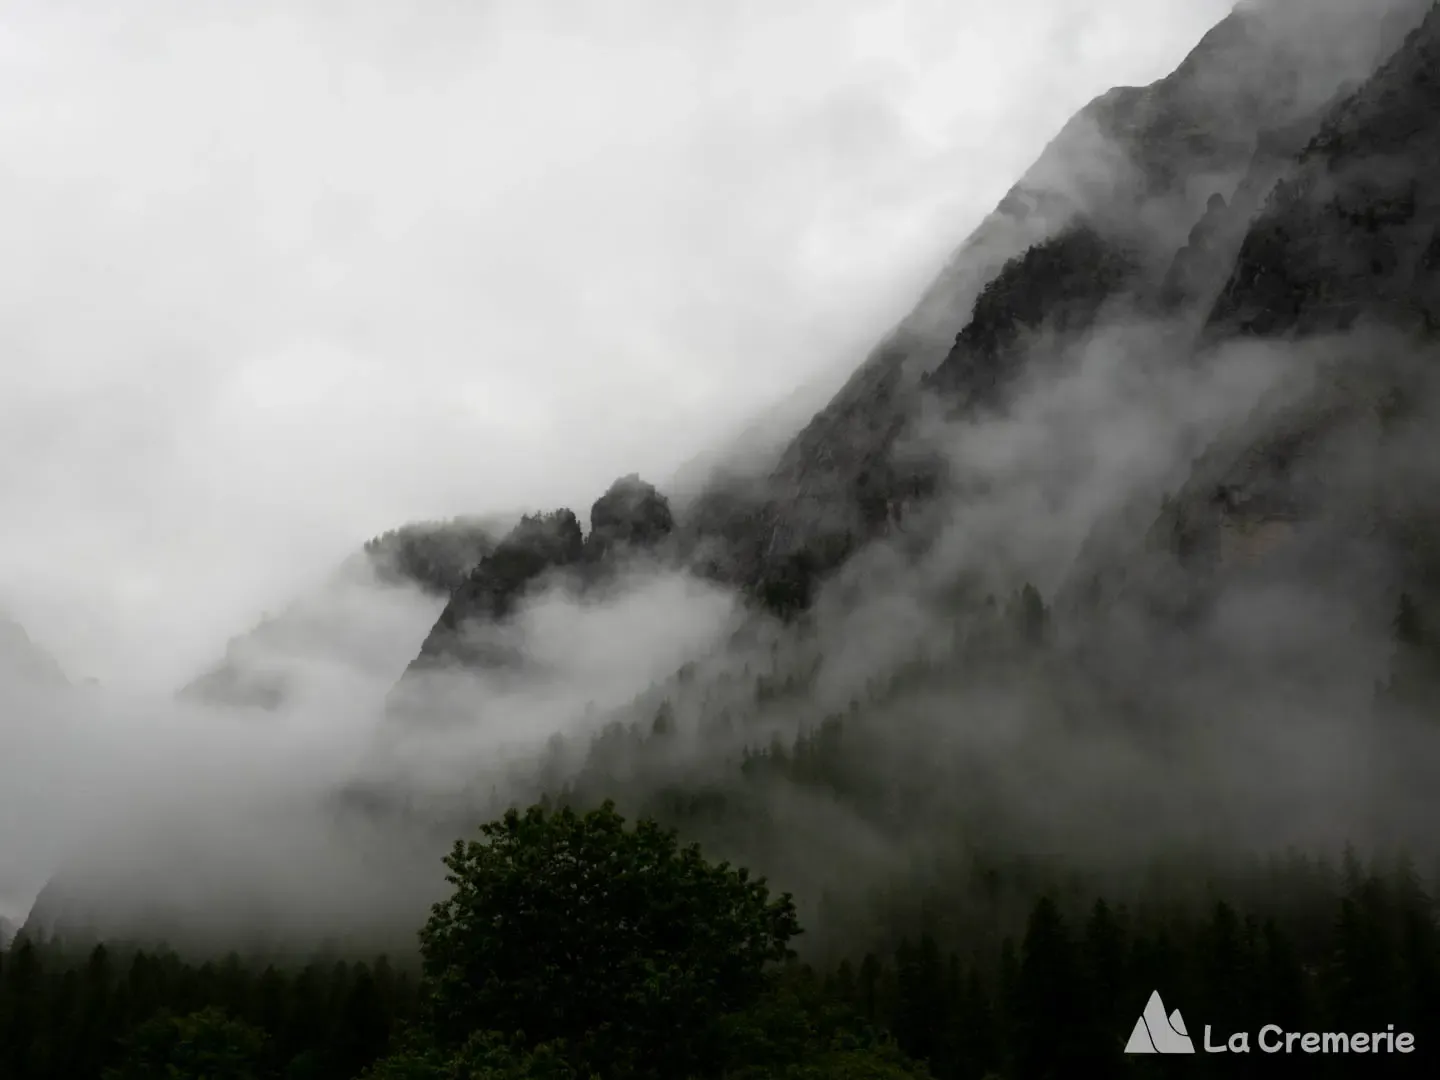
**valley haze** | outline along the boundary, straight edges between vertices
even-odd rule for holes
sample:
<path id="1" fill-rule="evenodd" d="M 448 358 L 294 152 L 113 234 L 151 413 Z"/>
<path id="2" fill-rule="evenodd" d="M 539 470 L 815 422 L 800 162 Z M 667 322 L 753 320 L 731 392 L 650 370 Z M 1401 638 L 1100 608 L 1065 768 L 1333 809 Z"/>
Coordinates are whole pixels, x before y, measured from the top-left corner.
<path id="1" fill-rule="evenodd" d="M 1430 129 L 1392 119 L 1423 96 L 1440 18 L 1428 2 L 1067 3 L 813 2 L 723 9 L 697 2 L 451 4 L 253 5 L 231 18 L 156 0 L 112 16 L 98 5 L 17 9 L 0 34 L 7 99 L 0 150 L 4 361 L 0 365 L 0 612 L 0 917 L 195 943 L 375 940 L 402 950 L 443 883 L 439 855 L 478 822 L 547 794 L 685 809 L 688 833 L 795 890 L 821 949 L 834 947 L 869 899 L 967 851 L 1016 853 L 1128 883 L 1159 859 L 1227 870 L 1285 848 L 1434 851 L 1440 752 L 1426 616 L 1440 607 L 1432 514 L 1440 226 Z M 739 761 L 844 723 L 843 784 L 737 780 Z M 713 791 L 737 800 L 734 819 L 693 807 Z"/>

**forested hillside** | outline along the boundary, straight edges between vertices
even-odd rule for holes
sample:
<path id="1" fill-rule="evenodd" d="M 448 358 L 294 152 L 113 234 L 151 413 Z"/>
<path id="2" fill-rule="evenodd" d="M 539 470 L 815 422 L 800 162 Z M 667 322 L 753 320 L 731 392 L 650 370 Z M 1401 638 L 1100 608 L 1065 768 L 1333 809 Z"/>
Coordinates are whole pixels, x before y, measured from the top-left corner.
<path id="1" fill-rule="evenodd" d="M 1414 0 L 1365 5 L 1262 0 L 1237 7 L 1165 80 L 1103 94 L 1072 121 L 833 400 L 785 446 L 766 476 L 721 479 L 681 510 L 637 475 L 620 479 L 581 515 L 564 506 L 525 515 L 507 531 L 468 523 L 400 530 L 368 544 L 372 576 L 434 604 L 402 658 L 365 653 L 360 664 L 392 690 L 368 756 L 306 807 L 364 873 L 315 883 L 303 914 L 277 903 L 259 841 L 239 825 L 167 864 L 165 904 L 81 861 L 52 883 L 0 967 L 0 1077 L 495 1077 L 715 1080 L 923 1077 L 945 1080 L 1166 1075 L 1169 1063 L 1123 1050 L 1154 991 L 1195 1041 L 1249 1031 L 1250 1057 L 1204 1049 L 1182 1066 L 1199 1075 L 1432 1075 L 1440 1048 L 1440 797 L 1440 524 L 1435 515 L 1440 343 L 1440 5 Z M 521 629 L 614 658 L 639 649 L 641 621 L 657 636 L 713 643 L 621 696 L 595 669 L 537 660 Z M 1255 1042 L 1267 1023 L 1291 1032 L 1409 1033 L 1414 1052 L 1274 1053 Z M 266 646 L 281 657 L 367 630 L 359 609 L 326 603 L 326 624 Z M 289 687 L 252 664 L 238 698 L 280 709 Z"/>
<path id="2" fill-rule="evenodd" d="M 1188 1061 L 1195 1075 L 1353 1076 L 1359 1059 L 1367 1076 L 1434 1074 L 1434 1011 L 1440 1007 L 1440 943 L 1431 896 L 1408 863 L 1366 868 L 1350 855 L 1337 865 L 1294 858 L 1259 869 L 1231 896 L 1114 905 L 1076 885 L 1046 888 L 1022 868 L 992 868 L 984 878 L 992 907 L 1020 892 L 1040 891 L 1012 934 L 970 934 L 963 947 L 944 947 L 923 923 L 897 921 L 894 947 L 819 966 L 795 961 L 791 946 L 801 930 L 788 895 L 772 898 L 763 881 L 685 849 L 649 822 L 629 826 L 607 807 L 583 816 L 534 810 L 489 824 L 481 841 L 457 844 L 448 860 L 455 892 L 434 908 L 421 936 L 423 959 L 418 968 L 336 957 L 227 957 L 198 964 L 167 951 L 22 938 L 0 961 L 0 1068 L 12 1080 L 328 1078 L 693 1078 L 819 1080 L 1164 1075 L 1154 1060 L 1124 1053 L 1144 1004 L 1158 987 L 1169 1007 L 1180 1003 L 1196 1044 L 1262 1055 Z M 1285 1036 L 1310 1032 L 1343 1033 L 1346 1051 L 1317 1054 Z"/>

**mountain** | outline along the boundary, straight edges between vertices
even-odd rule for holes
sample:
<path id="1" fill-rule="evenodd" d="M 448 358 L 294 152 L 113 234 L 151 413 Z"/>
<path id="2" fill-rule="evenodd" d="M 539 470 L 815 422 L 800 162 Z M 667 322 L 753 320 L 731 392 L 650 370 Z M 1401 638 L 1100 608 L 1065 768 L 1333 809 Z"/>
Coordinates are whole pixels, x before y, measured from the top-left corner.
<path id="1" fill-rule="evenodd" d="M 1422 463 L 1433 455 L 1423 424 L 1433 419 L 1434 386 L 1423 359 L 1440 327 L 1440 175 L 1440 83 L 1434 73 L 1440 53 L 1440 15 L 1434 8 L 1372 79 L 1323 110 L 1308 139 L 1275 182 L 1235 251 L 1204 325 L 1202 339 L 1212 348 L 1223 342 L 1351 342 L 1316 348 L 1316 386 L 1305 398 L 1207 448 L 1185 485 L 1169 499 L 1147 537 L 1151 552 L 1174 553 L 1192 583 L 1235 563 L 1235 554 L 1294 555 L 1293 546 L 1326 529 L 1332 551 L 1348 537 L 1382 545 L 1402 569 L 1393 588 L 1412 587 L 1437 602 L 1434 546 L 1440 533 L 1423 488 L 1432 480 Z"/>
<path id="2" fill-rule="evenodd" d="M 412 523 L 370 539 L 313 594 L 297 600 L 276 616 L 266 616 L 257 627 L 230 642 L 223 660 L 180 690 L 181 699 L 239 708 L 277 709 L 293 696 L 307 663 L 338 664 L 362 668 L 392 663 L 393 646 L 376 632 L 374 603 L 388 599 L 398 618 L 415 592 L 438 603 L 460 587 L 469 571 L 491 552 L 506 523 L 502 518 L 457 518 L 449 521 Z"/>
<path id="3" fill-rule="evenodd" d="M 1371 5 L 1302 5 L 1274 1 L 1241 7 L 1210 32 L 1172 74 L 1145 88 L 1120 87 L 1097 98 L 1074 118 L 955 256 L 909 317 L 884 340 L 839 393 L 786 448 L 763 485 L 721 485 L 701 499 L 682 527 L 691 551 L 705 572 L 746 588 L 780 611 L 808 605 L 815 583 L 943 487 L 944 467 L 913 438 L 937 395 L 945 409 L 985 406 L 1016 369 L 1017 343 L 1047 326 L 1074 335 L 1115 298 L 1176 306 L 1176 289 L 1204 305 L 1203 272 L 1186 264 L 1225 262 L 1220 239 L 1245 235 L 1250 213 L 1326 101 L 1372 71 L 1422 13 L 1417 0 Z"/>
<path id="4" fill-rule="evenodd" d="M 1018 384 L 1057 364 L 1097 325 L 1142 324 L 1157 328 L 1146 346 L 1182 362 L 1208 344 L 1276 328 L 1284 302 L 1309 313 L 1296 330 L 1350 325 L 1319 315 L 1321 299 L 1333 308 L 1335 282 L 1292 303 L 1279 295 L 1317 252 L 1304 246 L 1309 222 L 1276 219 L 1315 168 L 1330 168 L 1346 150 L 1361 127 L 1395 143 L 1393 129 L 1428 128 L 1425 91 L 1401 98 L 1400 83 L 1425 76 L 1422 21 L 1429 0 L 1394 0 L 1368 5 L 1267 0 L 1240 6 L 1203 38 L 1173 73 L 1148 86 L 1113 88 L 1079 112 L 955 255 L 917 305 L 757 479 L 752 466 L 717 478 L 685 506 L 661 554 L 745 591 L 770 611 L 789 617 L 810 607 L 819 585 L 874 539 L 940 527 L 926 518 L 964 505 L 953 460 L 928 437 L 935 427 L 1001 414 Z M 531 521 L 512 541 L 517 570 L 480 567 L 446 607 L 408 676 L 438 663 L 492 667 L 509 647 L 473 628 L 463 647 L 461 627 L 495 626 L 521 588 L 537 575 L 580 560 L 581 533 L 572 513 Z M 1346 197 L 1354 205 L 1325 226 L 1346 229 L 1319 260 L 1362 290 L 1378 286 L 1389 263 L 1424 268 L 1426 254 L 1391 245 L 1383 230 L 1413 200 L 1426 149 L 1405 144 L 1384 175 L 1358 181 Z M 1139 537 L 1155 537 L 1157 509 L 1142 500 L 1118 527 L 1133 550 Z M 1083 556 L 1075 580 L 1102 576 L 1095 563 L 1116 554 L 1097 538 Z M 1429 286 L 1413 275 L 1396 294 L 1414 299 Z M 1364 210 L 1372 196 L 1390 210 Z"/>
<path id="5" fill-rule="evenodd" d="M 1350 329 L 1360 319 L 1378 320 L 1406 330 L 1433 334 L 1440 326 L 1440 195 L 1434 187 L 1440 165 L 1440 134 L 1433 119 L 1440 100 L 1440 80 L 1436 76 L 1437 14 L 1434 9 L 1372 80 L 1328 109 L 1287 175 L 1270 193 L 1260 219 L 1251 226 L 1209 321 L 1210 335 L 1309 335 Z"/>
<path id="6" fill-rule="evenodd" d="M 464 576 L 387 702 L 390 714 L 434 713 L 444 693 L 432 675 L 458 669 L 496 673 L 524 668 L 524 654 L 508 633 L 508 621 L 527 594 L 561 576 L 577 591 L 592 589 L 610 579 L 626 560 L 655 553 L 670 537 L 674 523 L 668 500 L 652 485 L 633 474 L 619 479 L 591 506 L 589 535 L 583 533 L 578 518 L 569 508 L 525 517 Z M 467 714 L 463 701 L 458 703 L 461 715 Z"/>
<path id="7" fill-rule="evenodd" d="M 816 940 L 850 947 L 880 906 L 890 925 L 926 929 L 962 942 L 970 931 L 995 933 L 994 860 L 1016 853 L 1104 875 L 1153 865 L 1203 877 L 1214 868 L 1198 856 L 1358 838 L 1433 848 L 1434 701 L 1440 700 L 1440 517 L 1433 508 L 1436 476 L 1440 111 L 1436 109 L 1440 16 L 1429 0 L 1358 4 L 1269 0 L 1237 7 L 1164 80 L 1104 93 L 1070 122 L 899 325 L 757 479 L 743 473 L 718 482 L 675 514 L 662 492 L 629 476 L 592 506 L 589 534 L 568 507 L 525 518 L 457 578 L 388 702 L 392 715 L 443 705 L 473 718 L 476 702 L 435 693 L 431 678 L 458 671 L 486 680 L 537 678 L 514 631 L 524 602 L 550 587 L 600 596 L 631 565 L 685 566 L 745 591 L 755 603 L 741 631 L 578 735 L 559 731 L 533 762 L 461 756 L 458 790 L 402 790 L 381 778 L 344 804 L 368 820 L 417 824 L 397 859 L 541 796 L 587 805 L 610 797 L 797 891 Z"/>
<path id="8" fill-rule="evenodd" d="M 20 624 L 0 613 L 0 683 L 16 682 L 44 686 L 70 685 L 58 662 L 32 640 Z"/>

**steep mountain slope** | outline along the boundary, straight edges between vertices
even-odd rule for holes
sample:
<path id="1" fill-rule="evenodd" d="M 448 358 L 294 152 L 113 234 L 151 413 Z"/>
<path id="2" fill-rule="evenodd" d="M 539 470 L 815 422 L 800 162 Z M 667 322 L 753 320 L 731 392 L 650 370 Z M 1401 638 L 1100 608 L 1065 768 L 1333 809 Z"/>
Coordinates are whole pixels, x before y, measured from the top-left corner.
<path id="1" fill-rule="evenodd" d="M 920 381 L 939 366 L 929 385 L 967 398 L 969 383 L 992 387 L 1009 366 L 994 355 L 999 341 L 1013 341 L 1065 306 L 1071 331 L 1127 286 L 1146 291 L 1136 274 L 1148 269 L 1156 295 L 1189 233 L 1217 194 L 1228 199 L 1246 175 L 1274 168 L 1310 115 L 1348 81 L 1365 77 L 1416 20 L 1422 6 L 1416 0 L 1318 9 L 1274 1 L 1240 8 L 1209 33 L 1173 74 L 1148 87 L 1113 89 L 1082 110 L 957 254 L 914 311 L 878 348 L 828 406 L 791 443 L 759 489 L 720 488 L 701 500 L 683 526 L 688 545 L 705 571 L 755 591 L 774 608 L 805 607 L 815 582 L 943 483 L 943 468 L 925 453 L 907 452 L 906 438 L 923 409 Z M 1008 261 L 1048 241 L 1029 263 L 1007 269 L 996 303 L 971 308 L 985 286 Z M 1227 231 L 1241 235 L 1256 193 L 1243 190 Z M 1091 281 L 1092 260 L 1099 256 L 1103 272 Z M 1024 296 L 1020 308 L 1005 301 Z"/>
<path id="2" fill-rule="evenodd" d="M 1436 474 L 1433 346 L 1437 15 L 1415 0 L 1368 6 L 1269 2 L 1236 10 L 1165 81 L 1105 94 L 1078 116 L 963 250 L 915 311 L 786 450 L 766 485 L 713 490 L 673 532 L 661 495 L 637 481 L 622 482 L 594 506 L 589 539 L 568 509 L 522 521 L 458 586 L 390 703 L 403 714 L 429 674 L 453 665 L 498 675 L 521 664 L 506 625 L 525 596 L 558 576 L 579 586 L 604 580 L 626 545 L 667 558 L 677 531 L 679 553 L 796 617 L 786 626 L 757 617 L 727 647 L 639 694 L 593 741 L 557 736 L 535 763 L 464 758 L 459 791 L 374 790 L 345 807 L 419 826 L 404 853 L 468 832 L 476 820 L 543 794 L 584 803 L 614 796 L 799 891 L 818 932 L 841 940 L 868 884 L 882 881 L 891 905 L 963 939 L 964 904 L 934 887 L 944 877 L 972 887 L 970 913 L 990 917 L 981 857 L 998 849 L 1058 853 L 1106 867 L 1207 842 L 1239 847 L 1334 839 L 1348 829 L 1386 840 L 1433 838 L 1433 746 L 1418 729 L 1384 728 L 1371 683 L 1399 645 L 1380 698 L 1434 703 L 1440 641 L 1429 628 L 1440 550 L 1433 496 Z M 901 549 L 851 596 L 814 586 L 867 542 L 940 506 L 964 525 L 978 502 L 950 488 L 946 462 L 909 437 L 939 413 L 954 430 L 1014 406 L 1019 381 L 1065 363 L 1098 322 L 1146 326 L 1159 319 L 1157 335 L 1140 340 L 1153 369 L 1202 373 L 1240 342 L 1257 363 L 1270 350 L 1309 363 L 1307 393 L 1287 392 L 1180 463 L 1180 485 L 1167 501 L 1149 491 L 1082 556 L 1061 602 L 925 563 L 934 541 Z M 1050 519 L 1019 514 L 997 536 L 1013 546 Z M 1040 470 L 1063 477 L 1063 440 L 1039 455 Z M 1010 477 L 987 476 L 991 497 Z"/>
<path id="3" fill-rule="evenodd" d="M 1295 558 L 1297 544 L 1336 550 L 1361 542 L 1384 548 L 1398 568 L 1391 589 L 1414 589 L 1435 601 L 1437 522 L 1427 508 L 1434 450 L 1428 435 L 1438 415 L 1433 363 L 1440 320 L 1440 85 L 1440 12 L 1434 9 L 1374 78 L 1330 108 L 1284 178 L 1274 187 L 1242 245 L 1204 327 L 1211 350 L 1238 338 L 1254 348 L 1307 341 L 1315 361 L 1313 390 L 1277 415 L 1265 413 L 1206 452 L 1184 488 L 1169 501 L 1149 537 L 1154 574 L 1169 556 L 1179 561 L 1167 578 L 1185 577 L 1197 588 L 1213 574 L 1256 556 Z"/>
<path id="4" fill-rule="evenodd" d="M 900 376 L 909 352 L 881 352 L 841 399 L 790 447 L 811 446 L 815 473 L 828 485 L 860 465 L 844 441 L 858 424 L 876 444 L 896 445 L 916 396 L 930 392 L 961 416 L 1005 404 L 1005 384 L 1045 357 L 1036 329 L 1072 343 L 1102 313 L 1167 318 L 1154 364 L 1180 371 L 1213 365 L 1217 349 L 1271 347 L 1233 320 L 1235 310 L 1291 318 L 1290 330 L 1352 329 L 1354 334 L 1273 345 L 1307 364 L 1308 392 L 1290 388 L 1206 448 L 1173 498 L 1143 500 L 1123 523 L 1129 546 L 1098 545 L 1110 575 L 1094 592 L 1080 573 L 1054 611 L 1030 588 L 996 604 L 959 582 L 876 575 L 853 607 L 833 602 L 643 694 L 588 746 L 554 746 L 521 798 L 548 792 L 585 802 L 623 790 L 633 808 L 657 812 L 722 850 L 768 868 L 812 897 L 854 889 L 849 874 L 871 872 L 933 874 L 928 840 L 877 871 L 861 835 L 893 843 L 950 829 L 954 836 L 1091 855 L 1098 835 L 1108 860 L 1180 837 L 1297 836 L 1328 808 L 1347 828 L 1424 837 L 1429 819 L 1399 798 L 1377 799 L 1365 785 L 1428 791 L 1429 781 L 1405 771 L 1419 734 L 1372 746 L 1372 708 L 1372 683 L 1392 632 L 1400 645 L 1384 695 L 1434 704 L 1440 650 L 1422 590 L 1440 562 L 1433 498 L 1437 393 L 1422 363 L 1435 344 L 1414 306 L 1430 303 L 1429 218 L 1406 224 L 1371 168 L 1405 193 L 1414 182 L 1435 191 L 1430 143 L 1440 128 L 1431 100 L 1437 16 L 1412 3 L 1393 7 L 1393 21 L 1359 21 L 1343 43 L 1353 72 L 1387 63 L 1357 89 L 1296 62 L 1279 108 L 1256 107 L 1254 133 L 1227 188 L 1200 187 L 1194 217 L 1168 239 L 1084 214 L 1000 270 L 980 296 L 953 347 L 916 392 Z M 1292 256 L 1261 241 L 1290 210 L 1289 178 L 1333 170 L 1352 178 L 1306 210 L 1341 224 L 1292 222 L 1281 239 L 1302 246 L 1330 230 L 1333 249 L 1306 252 L 1315 280 L 1344 279 L 1354 314 L 1337 323 L 1327 313 L 1340 285 L 1319 286 L 1291 308 L 1266 298 L 1266 279 Z M 1268 57 L 1261 84 L 1295 56 L 1297 7 L 1282 5 L 1257 46 L 1253 10 L 1236 14 L 1187 63 L 1192 75 L 1206 51 Z M 1396 229 L 1391 248 L 1410 252 L 1407 276 L 1357 273 L 1354 252 L 1372 221 Z M 1339 748 L 1345 766 L 1285 780 L 1246 757 L 1277 763 L 1307 740 Z M 1331 165 L 1322 149 L 1357 114 L 1386 156 L 1352 172 L 1348 150 Z M 863 520 L 865 486 L 829 493 Z M 1163 179 L 1165 156 L 1142 145 L 1136 155 Z M 846 548 L 807 547 L 819 571 Z M 1316 43 L 1302 55 L 1322 68 L 1334 54 Z M 876 417 L 899 418 L 901 431 L 877 432 Z M 779 814 L 794 834 L 780 838 L 768 824 Z M 1352 26 L 1341 8 L 1320 14 Z M 963 521 L 966 500 L 945 500 Z M 783 598 L 805 607 L 808 589 Z M 775 504 L 776 520 L 799 510 Z"/>
<path id="5" fill-rule="evenodd" d="M 391 715 L 436 714 L 455 696 L 442 690 L 430 675 L 459 669 L 496 672 L 521 670 L 525 661 L 509 632 L 508 621 L 526 593 L 563 573 L 579 592 L 606 580 L 627 557 L 655 552 L 670 537 L 674 524 L 668 501 L 652 486 L 635 475 L 619 478 L 591 507 L 589 535 L 584 534 L 573 511 L 566 509 L 525 517 L 461 581 L 388 700 Z M 454 703 L 462 715 L 469 715 L 462 700 Z"/>
<path id="6" fill-rule="evenodd" d="M 1080 112 L 956 255 L 916 308 L 787 447 L 768 476 L 718 483 L 685 508 L 673 546 L 692 567 L 748 591 L 771 610 L 787 615 L 809 607 L 817 584 L 869 541 L 891 531 L 947 489 L 949 464 L 922 435 L 936 414 L 951 421 L 1003 406 L 1008 387 L 1043 361 L 1042 336 L 1072 342 L 1103 317 L 1169 318 L 1178 327 L 1164 351 L 1188 352 L 1187 325 L 1199 328 L 1264 197 L 1316 130 L 1327 102 L 1374 69 L 1422 14 L 1420 0 L 1392 0 L 1359 13 L 1351 6 L 1302 7 L 1284 0 L 1240 7 L 1205 37 L 1173 74 L 1147 87 L 1112 89 Z M 449 604 L 409 674 L 440 665 L 505 666 L 504 633 L 460 632 L 475 614 L 491 625 L 503 618 L 514 595 L 535 576 L 580 560 L 579 525 L 567 511 L 514 540 L 514 570 L 478 568 Z"/>
<path id="7" fill-rule="evenodd" d="M 1430 331 L 1440 327 L 1440 192 L 1434 184 L 1440 167 L 1440 138 L 1434 119 L 1440 100 L 1440 76 L 1436 75 L 1438 16 L 1434 10 L 1409 36 L 1404 46 L 1363 88 L 1343 100 L 1324 118 L 1320 131 L 1299 156 L 1298 169 L 1271 193 L 1261 219 L 1246 237 L 1236 265 L 1209 320 L 1211 334 L 1311 334 L 1350 328 L 1361 316 Z"/>
<path id="8" fill-rule="evenodd" d="M 610 730 L 567 760 L 558 750 L 535 786 L 584 801 L 615 790 L 828 900 L 827 926 L 843 925 L 847 875 L 872 871 L 892 896 L 903 873 L 927 882 L 939 875 L 926 841 L 873 872 L 873 850 L 852 837 L 882 835 L 889 844 L 953 829 L 952 859 L 975 839 L 1115 862 L 1121 847 L 1209 842 L 1246 845 L 1337 833 L 1433 849 L 1435 709 L 1440 694 L 1440 520 L 1433 498 L 1440 475 L 1440 290 L 1440 7 L 1397 4 L 1391 21 L 1359 23 L 1347 41 L 1380 68 L 1356 87 L 1318 81 L 1287 110 L 1266 113 L 1236 186 L 1212 191 L 1167 258 L 1089 219 L 1072 224 L 1002 269 L 983 291 L 951 354 L 926 382 L 958 412 L 1003 402 L 1003 384 L 1073 340 L 1099 312 L 1165 318 L 1164 335 L 1144 339 L 1155 366 L 1184 374 L 1280 359 L 1290 378 L 1186 465 L 1170 498 L 1146 497 L 1082 556 L 1053 611 L 1029 590 L 998 606 L 958 592 L 953 607 L 939 589 L 869 599 L 856 617 L 826 608 L 772 647 L 739 654 L 696 677 L 703 690 L 677 680 L 646 695 Z M 1274 24 L 1302 37 L 1293 19 L 1344 18 L 1345 12 L 1281 5 Z M 948 925 L 944 902 L 931 893 L 911 914 L 925 926 Z M 888 409 L 894 384 L 852 407 L 852 424 Z M 1237 45 L 1240 15 L 1206 41 Z M 764 823 L 785 813 L 796 836 L 777 839 Z M 821 439 L 814 467 L 843 471 Z M 1046 323 L 1060 343 L 1047 351 L 1032 331 Z"/>

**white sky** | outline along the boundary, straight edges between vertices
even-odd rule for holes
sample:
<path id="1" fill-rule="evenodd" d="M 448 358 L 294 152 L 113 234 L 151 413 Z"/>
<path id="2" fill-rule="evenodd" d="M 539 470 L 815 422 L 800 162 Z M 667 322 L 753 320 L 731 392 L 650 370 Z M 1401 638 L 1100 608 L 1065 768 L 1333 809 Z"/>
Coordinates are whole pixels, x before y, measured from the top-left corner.
<path id="1" fill-rule="evenodd" d="M 409 3 L 0 0 L 0 587 L 0 602 L 73 674 L 139 687 L 177 684 L 367 535 L 415 517 L 570 503 L 581 514 L 614 477 L 634 470 L 658 480 L 800 384 L 846 372 L 916 296 L 941 259 L 996 202 L 1074 111 L 1106 87 L 1161 77 L 1229 7 L 1227 0 L 890 0 L 415 0 Z"/>

